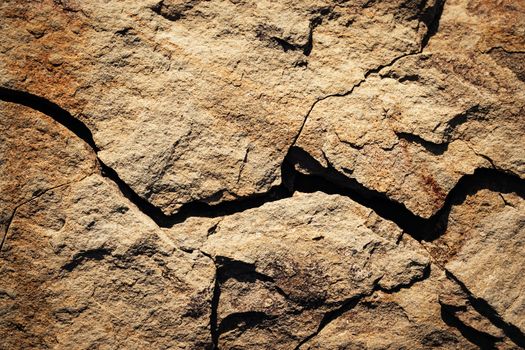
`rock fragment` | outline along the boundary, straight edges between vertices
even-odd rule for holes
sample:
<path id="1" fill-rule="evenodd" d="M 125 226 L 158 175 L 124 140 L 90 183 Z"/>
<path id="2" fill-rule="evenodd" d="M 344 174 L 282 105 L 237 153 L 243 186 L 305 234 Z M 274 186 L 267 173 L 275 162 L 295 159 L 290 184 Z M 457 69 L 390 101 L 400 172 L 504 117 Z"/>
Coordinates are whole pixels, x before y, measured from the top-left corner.
<path id="1" fill-rule="evenodd" d="M 394 224 L 383 220 L 370 210 L 344 197 L 317 192 L 312 194 L 297 194 L 291 198 L 266 204 L 259 208 L 249 210 L 222 218 L 200 249 L 212 257 L 218 266 L 218 279 L 220 292 L 217 309 L 217 340 L 220 348 L 255 348 L 270 344 L 275 348 L 284 349 L 294 348 L 316 331 L 330 314 L 353 303 L 377 290 L 391 291 L 412 285 L 415 281 L 425 278 L 429 268 L 427 253 L 408 236 L 396 244 L 403 232 Z"/>
<path id="2" fill-rule="evenodd" d="M 449 216 L 447 229 L 444 235 L 432 242 L 427 244 L 434 258 L 442 264 L 454 279 L 458 281 L 469 294 L 485 303 L 487 312 L 502 320 L 500 326 L 516 335 L 515 339 L 521 347 L 524 340 L 525 326 L 524 322 L 525 300 L 522 292 L 525 287 L 522 276 L 525 263 L 523 255 L 523 245 L 525 230 L 524 202 L 522 196 L 515 193 L 500 193 L 485 189 L 467 197 L 463 203 L 452 207 Z"/>
<path id="3" fill-rule="evenodd" d="M 9 230 L 9 239 L 1 252 L 0 269 L 3 279 L 0 296 L 1 332 L 0 347 L 6 349 L 21 348 L 124 348 L 147 349 L 152 347 L 185 349 L 206 348 L 211 346 L 210 323 L 210 307 L 214 283 L 215 267 L 210 259 L 197 252 L 190 254 L 181 251 L 145 216 L 118 193 L 117 187 L 98 175 L 92 175 L 74 184 L 50 191 L 19 208 Z"/>

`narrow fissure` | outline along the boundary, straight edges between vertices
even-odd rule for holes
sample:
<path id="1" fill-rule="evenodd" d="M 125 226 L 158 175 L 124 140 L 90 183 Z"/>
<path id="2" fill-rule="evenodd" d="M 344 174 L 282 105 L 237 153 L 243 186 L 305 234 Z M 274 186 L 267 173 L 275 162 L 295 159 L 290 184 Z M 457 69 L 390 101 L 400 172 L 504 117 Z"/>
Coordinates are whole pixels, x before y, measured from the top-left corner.
<path id="1" fill-rule="evenodd" d="M 2 238 L 0 242 L 0 253 L 4 245 L 7 240 L 9 230 L 13 221 L 17 211 L 21 206 L 25 205 L 38 198 L 50 191 L 66 186 L 71 184 L 73 182 L 67 182 L 62 184 L 61 184 L 45 189 L 41 191 L 37 194 L 28 199 L 23 201 L 15 206 L 11 214 L 7 220 L 4 224 L 4 228 Z M 80 181 L 86 177 L 84 177 L 76 181 Z"/>
<path id="2" fill-rule="evenodd" d="M 366 295 L 358 295 L 347 300 L 343 302 L 341 306 L 334 310 L 330 311 L 325 314 L 321 320 L 317 329 L 312 333 L 300 341 L 294 350 L 300 350 L 301 346 L 303 345 L 315 337 L 330 323 L 341 316 L 345 313 L 353 309 Z"/>
<path id="3" fill-rule="evenodd" d="M 0 242 L 0 252 L 2 252 L 3 247 L 7 239 L 8 234 L 9 230 L 10 227 L 16 214 L 16 212 L 18 208 L 18 206 L 14 208 L 11 214 L 5 223 L 4 230 L 1 241 Z"/>
<path id="4" fill-rule="evenodd" d="M 221 291 L 220 286 L 219 268 L 217 264 L 215 264 L 216 268 L 216 272 L 214 286 L 211 303 L 210 323 L 210 327 L 212 346 L 212 350 L 219 350 L 219 339 L 220 333 L 219 335 L 218 316 L 218 310 L 220 298 Z"/>
<path id="5" fill-rule="evenodd" d="M 525 334 L 517 327 L 504 321 L 494 308 L 488 304 L 485 300 L 475 297 L 465 284 L 458 279 L 454 274 L 449 271 L 446 271 L 446 277 L 459 285 L 462 290 L 467 296 L 470 303 L 476 311 L 490 321 L 493 325 L 502 330 L 507 337 L 514 343 L 522 348 L 525 348 Z"/>
<path id="6" fill-rule="evenodd" d="M 495 349 L 497 343 L 500 339 L 471 327 L 463 323 L 456 315 L 457 311 L 458 311 L 456 307 L 441 304 L 441 317 L 444 323 L 450 327 L 457 329 L 463 337 L 473 344 L 477 346 L 481 349 Z"/>
<path id="7" fill-rule="evenodd" d="M 311 192 L 320 191 L 331 194 L 338 194 L 346 196 L 364 206 L 373 209 L 379 216 L 394 222 L 407 233 L 417 240 L 433 241 L 446 231 L 449 216 L 452 206 L 462 203 L 468 195 L 473 194 L 483 189 L 489 189 L 496 192 L 505 193 L 515 193 L 525 199 L 525 181 L 517 176 L 492 168 L 480 168 L 470 175 L 464 175 L 447 195 L 443 206 L 431 217 L 426 219 L 416 215 L 409 210 L 402 204 L 391 199 L 387 195 L 368 188 L 331 167 L 325 168 L 318 163 L 311 155 L 297 147 L 293 147 L 286 160 L 294 164 L 299 164 L 303 169 L 307 169 L 315 175 L 304 175 L 295 171 L 294 189 L 301 192 Z"/>
<path id="8" fill-rule="evenodd" d="M 117 172 L 99 160 L 102 175 L 116 183 L 122 194 L 132 202 L 146 215 L 156 222 L 158 226 L 168 228 L 184 221 L 190 217 L 215 217 L 231 215 L 261 206 L 266 203 L 290 197 L 297 191 L 309 193 L 318 191 L 346 196 L 364 206 L 373 209 L 379 216 L 394 222 L 406 232 L 418 240 L 432 241 L 441 235 L 446 230 L 449 212 L 452 206 L 463 202 L 467 195 L 475 193 L 482 189 L 490 189 L 497 192 L 506 193 L 513 192 L 525 199 L 525 181 L 517 176 L 497 169 L 477 169 L 472 175 L 464 175 L 447 195 L 443 207 L 428 219 L 417 216 L 400 203 L 389 198 L 384 194 L 368 188 L 331 167 L 324 168 L 310 155 L 299 147 L 291 146 L 281 166 L 281 184 L 273 187 L 267 192 L 213 205 L 198 201 L 184 204 L 177 213 L 170 215 L 164 214 L 161 209 L 155 206 L 139 195 L 118 176 Z M 89 145 L 95 153 L 99 150 L 94 141 L 91 133 L 87 126 L 55 103 L 29 93 L 0 88 L 0 100 L 21 104 L 44 113 L 70 130 Z M 295 165 L 300 165 L 302 169 L 307 169 L 311 175 L 306 175 L 296 170 Z"/>
<path id="9" fill-rule="evenodd" d="M 361 86 L 372 74 L 377 74 L 385 68 L 393 66 L 397 62 L 402 59 L 407 57 L 412 56 L 418 55 L 422 53 L 422 48 L 415 52 L 406 53 L 396 57 L 386 64 L 380 65 L 365 72 L 364 77 L 350 88 L 349 90 L 342 92 L 327 95 L 319 98 L 314 101 L 310 107 L 303 119 L 303 121 L 295 137 L 294 138 L 290 148 L 294 147 L 302 132 L 312 111 L 318 103 L 325 100 L 329 98 L 338 97 L 344 97 L 352 94 L 354 90 Z"/>
<path id="10" fill-rule="evenodd" d="M 325 314 L 320 322 L 318 327 L 315 332 L 314 332 L 302 340 L 295 348 L 295 350 L 299 350 L 305 343 L 314 338 L 329 324 L 353 309 L 365 298 L 374 294 L 375 292 L 380 291 L 387 294 L 394 294 L 403 289 L 409 288 L 413 285 L 430 277 L 430 266 L 428 266 L 421 277 L 415 279 L 404 285 L 400 285 L 395 288 L 388 290 L 382 289 L 378 283 L 380 281 L 376 281 L 373 289 L 368 293 L 357 295 L 343 302 L 340 307 L 330 311 Z"/>

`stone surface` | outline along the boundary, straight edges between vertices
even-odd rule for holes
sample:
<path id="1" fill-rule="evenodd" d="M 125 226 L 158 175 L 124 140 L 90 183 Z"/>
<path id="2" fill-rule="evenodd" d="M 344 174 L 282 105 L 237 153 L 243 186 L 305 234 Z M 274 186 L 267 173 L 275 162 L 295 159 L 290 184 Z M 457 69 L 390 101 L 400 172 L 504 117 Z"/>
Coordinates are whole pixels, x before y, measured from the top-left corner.
<path id="1" fill-rule="evenodd" d="M 316 330 L 326 315 L 351 302 L 370 294 L 375 290 L 392 291 L 411 284 L 425 276 L 429 263 L 426 252 L 410 238 L 400 239 L 402 232 L 396 225 L 381 219 L 372 211 L 344 197 L 317 192 L 312 194 L 297 193 L 294 197 L 224 218 L 216 225 L 201 249 L 212 256 L 221 266 L 219 270 L 220 292 L 217 315 L 218 319 L 219 347 L 227 349 L 240 348 L 260 348 L 269 343 L 275 349 L 292 349 Z"/>
<path id="2" fill-rule="evenodd" d="M 3 1 L 0 6 L 2 31 L 7 34 L 1 44 L 0 85 L 41 95 L 61 105 L 89 126 L 100 149 L 100 158 L 111 167 L 140 195 L 169 214 L 176 212 L 182 204 L 195 201 L 214 203 L 263 192 L 280 183 L 280 164 L 299 131 L 304 118 L 314 101 L 321 97 L 346 91 L 363 78 L 367 71 L 389 63 L 399 56 L 418 51 L 437 6 L 435 1 L 336 2 L 315 0 L 298 2 L 190 1 L 56 1 L 46 0 L 32 6 L 16 1 Z"/>
<path id="3" fill-rule="evenodd" d="M 522 22 L 525 18 L 525 10 L 521 4 L 498 6 L 496 1 L 487 1 L 475 6 L 470 1 L 449 1 L 445 7 L 438 32 L 421 54 L 407 56 L 384 68 L 355 87 L 350 94 L 329 96 L 314 105 L 296 145 L 307 152 L 324 168 L 333 168 L 348 177 L 403 204 L 415 214 L 427 218 L 434 214 L 443 206 L 446 196 L 464 174 L 471 174 L 478 168 L 495 167 L 525 177 L 522 147 L 525 143 L 525 125 L 522 121 L 525 103 L 525 86 L 521 76 L 519 54 L 503 54 L 499 47 L 502 43 L 479 34 L 486 30 L 490 33 L 498 31 L 508 36 L 509 50 L 525 50 Z"/>
<path id="4" fill-rule="evenodd" d="M 521 1 L 477 0 L 308 0 L 304 1 L 186 0 L 6 0 L 0 2 L 0 198 L 0 349 L 447 349 L 525 349 L 524 243 L 525 149 L 525 3 Z"/>
<path id="5" fill-rule="evenodd" d="M 1 333 L 5 335 L 0 340 L 0 349 L 26 348 L 85 349 L 148 349 L 153 348 L 193 349 L 210 347 L 210 309 L 215 271 L 213 261 L 199 253 L 188 254 L 181 251 L 145 216 L 119 195 L 116 187 L 96 174 L 77 182 L 48 192 L 19 208 L 9 230 L 2 254 L 0 269 L 3 280 L 0 290 Z"/>
<path id="6" fill-rule="evenodd" d="M 71 182 L 80 180 L 96 170 L 95 156 L 86 144 L 71 132 L 50 118 L 27 107 L 0 101 L 0 223 L 3 227 L 2 235 L 17 207 L 50 189 L 65 185 Z"/>
<path id="7" fill-rule="evenodd" d="M 505 322 L 519 328 L 522 334 L 525 330 L 525 321 L 523 317 L 525 310 L 525 298 L 522 292 L 525 288 L 524 282 L 522 278 L 525 266 L 524 250 L 525 218 L 525 202 L 522 197 L 515 194 L 503 194 L 487 190 L 483 190 L 468 197 L 464 203 L 453 207 L 449 215 L 449 220 L 446 232 L 429 246 L 433 254 L 455 278 L 459 280 L 474 297 L 486 301 Z"/>
<path id="8" fill-rule="evenodd" d="M 345 313 L 322 329 L 316 336 L 303 345 L 300 349 L 427 349 L 431 348 L 442 349 L 477 349 L 474 345 L 465 340 L 457 330 L 446 325 L 441 319 L 441 308 L 438 301 L 439 295 L 446 280 L 443 272 L 434 266 L 430 278 L 415 284 L 410 289 L 404 289 L 392 294 L 378 292 L 371 296 L 363 299 L 353 308 Z"/>

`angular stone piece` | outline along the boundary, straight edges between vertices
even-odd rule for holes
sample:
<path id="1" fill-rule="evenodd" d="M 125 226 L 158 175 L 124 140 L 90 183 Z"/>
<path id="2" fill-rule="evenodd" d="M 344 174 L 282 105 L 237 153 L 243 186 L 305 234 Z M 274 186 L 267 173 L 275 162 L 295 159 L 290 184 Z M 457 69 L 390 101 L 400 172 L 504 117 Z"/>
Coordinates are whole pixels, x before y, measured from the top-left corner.
<path id="1" fill-rule="evenodd" d="M 5 349 L 26 348 L 116 349 L 121 348 L 146 349 L 157 348 L 195 349 L 211 347 L 210 322 L 211 302 L 215 272 L 213 261 L 199 253 L 188 254 L 177 249 L 155 224 L 120 195 L 116 186 L 97 175 L 92 175 L 74 184 L 50 191 L 19 208 L 8 232 L 8 237 L 0 256 L 0 272 L 3 278 L 0 294 L 0 332 L 4 335 L 0 340 L 0 347 Z"/>
<path id="2" fill-rule="evenodd" d="M 310 194 L 300 193 L 291 198 L 266 204 L 259 208 L 249 210 L 223 218 L 217 225 L 201 249 L 212 256 L 219 265 L 220 296 L 218 306 L 218 328 L 220 348 L 255 348 L 270 344 L 277 349 L 288 349 L 293 348 L 315 331 L 325 315 L 367 295 L 378 289 L 392 291 L 411 284 L 425 276 L 429 263 L 426 252 L 409 237 L 401 238 L 402 232 L 396 225 L 381 219 L 372 211 L 344 197 L 317 192 Z"/>
<path id="3" fill-rule="evenodd" d="M 127 1 L 59 1 L 45 0 L 32 7 L 18 1 L 3 1 L 0 5 L 3 39 L 0 45 L 0 86 L 41 95 L 63 107 L 88 125 L 99 148 L 101 160 L 114 169 L 133 190 L 168 214 L 175 213 L 184 203 L 199 201 L 214 203 L 265 192 L 280 182 L 280 166 L 313 102 L 318 98 L 346 91 L 363 78 L 368 71 L 389 63 L 397 57 L 418 51 L 436 10 L 438 1 L 333 2 L 324 0 L 294 1 L 163 1 L 155 0 Z"/>

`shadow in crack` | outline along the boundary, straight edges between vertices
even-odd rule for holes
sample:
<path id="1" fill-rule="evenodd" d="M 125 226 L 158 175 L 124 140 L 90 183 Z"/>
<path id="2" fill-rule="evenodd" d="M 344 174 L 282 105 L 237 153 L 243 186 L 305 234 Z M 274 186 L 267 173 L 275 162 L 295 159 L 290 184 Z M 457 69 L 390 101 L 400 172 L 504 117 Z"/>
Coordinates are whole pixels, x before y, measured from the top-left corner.
<path id="1" fill-rule="evenodd" d="M 102 175 L 116 183 L 123 195 L 136 205 L 142 212 L 153 220 L 161 227 L 171 227 L 191 217 L 216 217 L 229 215 L 262 206 L 266 203 L 293 196 L 294 191 L 309 192 L 321 191 L 326 193 L 343 195 L 373 210 L 380 216 L 394 222 L 406 232 L 418 240 L 433 241 L 446 231 L 449 213 L 452 206 L 463 202 L 468 195 L 473 194 L 482 189 L 488 189 L 503 193 L 513 192 L 525 199 L 525 181 L 518 176 L 494 169 L 477 169 L 473 174 L 463 176 L 452 190 L 447 194 L 444 206 L 434 215 L 428 219 L 415 215 L 402 204 L 391 199 L 385 194 L 368 188 L 351 178 L 331 167 L 324 168 L 308 153 L 296 146 L 291 146 L 281 166 L 281 184 L 262 194 L 256 194 L 213 205 L 200 201 L 191 202 L 183 205 L 177 213 L 169 216 L 135 192 L 131 187 L 120 178 L 116 171 L 99 160 Z M 0 100 L 20 104 L 44 113 L 70 130 L 83 140 L 97 153 L 99 149 L 95 143 L 91 132 L 87 126 L 58 105 L 41 97 L 25 92 L 0 87 Z M 296 170 L 297 165 L 312 175 L 306 175 Z"/>
<path id="2" fill-rule="evenodd" d="M 495 169 L 478 169 L 472 174 L 463 176 L 445 198 L 444 205 L 431 217 L 426 219 L 414 214 L 402 204 L 392 200 L 385 194 L 368 188 L 351 178 L 331 167 L 325 168 L 305 151 L 297 147 L 292 147 L 286 159 L 293 167 L 294 163 L 314 175 L 304 175 L 296 171 L 292 171 L 293 179 L 287 181 L 292 183 L 293 190 L 304 192 L 310 192 L 321 191 L 326 193 L 344 195 L 364 206 L 372 209 L 380 216 L 394 222 L 407 233 L 418 240 L 432 241 L 436 239 L 446 231 L 450 212 L 453 206 L 463 203 L 468 195 L 472 195 L 483 189 L 488 189 L 495 192 L 504 193 L 514 193 L 525 199 L 525 181 L 518 176 Z"/>

